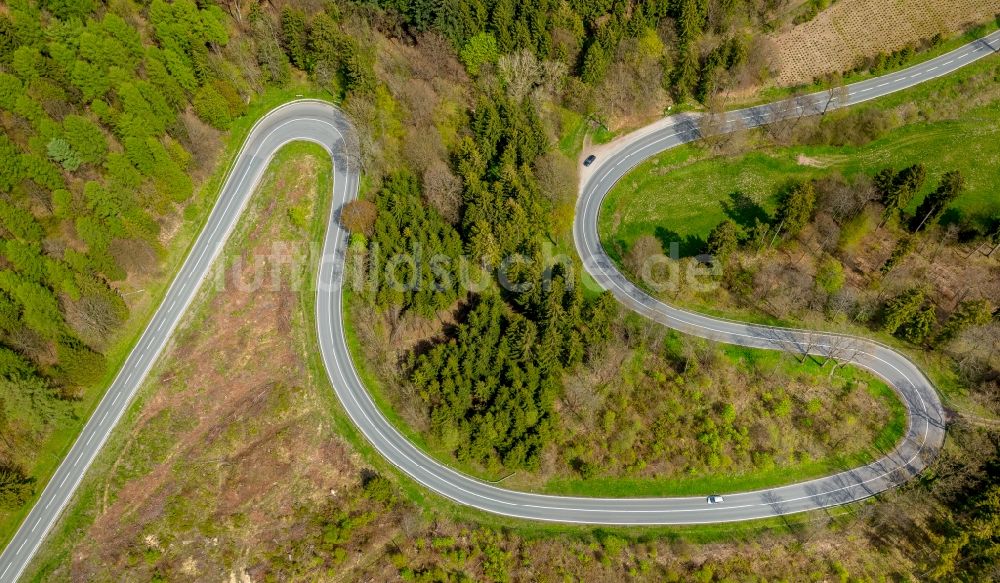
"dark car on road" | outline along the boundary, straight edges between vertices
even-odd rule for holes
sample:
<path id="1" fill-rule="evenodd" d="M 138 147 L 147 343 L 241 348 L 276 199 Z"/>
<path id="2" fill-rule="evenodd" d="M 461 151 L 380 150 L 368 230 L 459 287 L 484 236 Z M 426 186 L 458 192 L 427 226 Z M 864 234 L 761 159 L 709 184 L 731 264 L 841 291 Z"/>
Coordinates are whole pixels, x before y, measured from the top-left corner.
<path id="1" fill-rule="evenodd" d="M 596 158 L 596 155 L 590 155 L 584 160 L 583 165 L 588 167 L 593 163 Z"/>

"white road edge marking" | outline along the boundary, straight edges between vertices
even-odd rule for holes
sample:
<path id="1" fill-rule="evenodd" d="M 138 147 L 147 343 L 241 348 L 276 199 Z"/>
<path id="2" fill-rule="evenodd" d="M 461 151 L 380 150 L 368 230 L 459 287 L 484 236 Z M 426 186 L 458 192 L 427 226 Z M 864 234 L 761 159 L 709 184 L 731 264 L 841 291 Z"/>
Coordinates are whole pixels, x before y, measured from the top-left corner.
<path id="1" fill-rule="evenodd" d="M 225 216 L 237 196 L 228 193 L 234 192 L 233 190 L 228 188 L 235 177 L 241 174 L 243 174 L 239 184 L 234 191 L 238 193 L 243 183 L 250 175 L 250 169 L 248 168 L 242 171 L 242 173 L 237 173 L 236 170 L 239 161 L 244 155 L 247 150 L 248 139 L 243 145 L 237 154 L 234 162 L 229 169 L 224 185 L 223 190 L 209 218 L 210 224 L 218 211 L 221 216 Z M 140 380 L 149 370 L 152 366 L 159 352 L 165 343 L 165 341 L 150 355 L 146 354 L 145 351 L 152 347 L 152 336 L 147 340 L 145 348 L 141 349 L 137 347 L 129 357 L 131 359 L 134 355 L 138 360 L 148 356 L 151 358 L 146 358 L 146 361 L 144 369 L 140 375 Z M 185 282 L 189 282 L 193 274 L 191 273 L 183 274 L 183 267 L 181 277 L 175 278 L 168 288 L 167 293 L 168 296 L 173 293 L 182 293 L 185 287 L 187 287 Z M 984 52 L 981 46 L 976 45 L 971 51 L 967 50 L 956 58 L 963 58 L 970 53 L 974 56 L 968 61 L 971 62 L 976 60 L 987 54 L 994 54 L 991 46 L 989 52 Z M 199 235 L 195 241 L 195 245 L 198 245 L 203 238 L 210 239 L 215 237 L 219 228 L 225 223 L 220 217 L 217 221 L 216 228 L 210 233 L 208 233 L 208 229 L 204 229 Z M 59 501 L 60 508 L 65 504 L 72 492 L 79 483 L 83 476 L 82 471 L 76 478 L 70 493 L 62 496 Z M 58 516 L 58 511 L 47 521 L 42 533 L 40 536 L 44 537 Z M 37 506 L 31 510 L 23 523 L 21 528 L 15 534 L 15 538 L 21 533 L 29 521 L 35 513 Z M 593 524 L 593 521 L 580 521 L 569 519 L 547 518 L 534 517 L 544 520 L 554 520 L 560 522 L 583 522 Z M 463 476 L 456 471 L 446 466 L 439 465 L 433 466 L 455 476 Z M 348 169 L 348 173 L 337 171 L 338 173 L 348 177 L 349 181 L 353 183 L 354 188 L 356 193 L 357 185 L 357 176 L 351 177 Z M 990 42 L 986 40 L 997 35 L 999 39 L 998 33 L 994 33 L 983 38 L 968 44 L 965 48 L 967 49 L 975 43 L 984 42 Z M 24 568 L 27 562 L 19 560 L 18 567 L 15 571 L 14 578 L 16 579 Z M 336 297 L 335 313 L 342 313 L 340 302 L 341 302 L 341 298 L 338 293 Z M 8 563 L 4 570 L 0 574 L 0 580 L 5 580 L 4 578 L 10 567 L 14 563 L 8 559 Z M 91 424 L 93 417 L 84 428 L 86 432 L 90 427 L 91 434 L 88 438 L 93 438 L 93 432 L 97 430 Z M 339 180 L 335 180 L 334 190 L 344 192 L 343 184 Z M 252 127 L 248 135 L 252 136 L 257 127 L 261 125 L 265 118 L 262 118 Z M 570 500 L 574 499 L 578 500 L 581 498 L 565 497 L 556 497 L 540 495 L 541 498 L 550 498 L 566 500 Z M 891 453 L 889 455 L 893 455 L 910 442 L 909 436 L 902 444 Z M 420 455 L 420 460 L 423 461 L 425 460 L 429 463 L 434 464 L 434 462 L 424 454 L 418 450 L 416 450 Z M 205 253 L 203 252 L 196 262 L 190 265 L 195 265 L 195 270 L 199 270 L 201 261 L 204 257 Z M 923 422 L 923 426 L 926 437 L 926 432 L 929 426 L 928 421 L 925 417 L 919 417 L 919 420 Z M 478 494 L 474 494 L 456 486 L 455 486 L 458 490 L 466 492 L 480 498 L 490 500 L 490 498 Z M 487 509 L 488 511 L 503 515 L 516 516 L 521 516 L 506 513 L 496 509 Z M 31 548 L 28 559 L 30 560 L 30 555 L 33 555 L 34 551 L 42 540 L 40 538 Z M 49 498 L 45 506 L 47 510 L 58 494 L 49 496 Z M 302 100 L 298 102 L 290 102 L 275 109 L 271 113 L 293 104 L 308 100 Z M 236 221 L 230 221 L 226 229 L 226 235 L 230 232 Z M 904 380 L 905 379 L 912 384 L 912 382 L 909 378 L 906 373 L 897 370 Z M 447 493 L 441 492 L 432 486 L 427 485 L 430 489 L 439 493 L 446 497 L 450 497 Z M 730 520 L 724 519 L 716 519 L 712 522 L 728 522 L 741 520 L 743 519 L 734 519 Z M 872 466 L 863 466 L 862 468 L 851 470 L 848 472 L 842 472 L 842 474 L 849 474 Z M 917 395 L 921 400 L 922 411 L 926 411 L 926 406 L 922 401 L 923 397 L 918 392 Z M 494 487 L 489 486 L 484 484 L 488 490 L 495 490 L 501 492 L 505 492 L 504 490 Z M 307 118 L 299 118 L 298 120 L 294 119 L 284 123 L 283 125 L 297 121 L 310 120 Z M 18 556 L 23 549 L 27 541 L 26 539 L 19 547 L 17 552 Z M 364 392 L 364 396 L 367 397 L 367 401 L 372 407 L 374 404 L 371 400 L 370 395 Z M 254 181 L 258 180 L 263 170 L 260 170 L 254 174 Z M 609 169 L 600 180 L 608 178 L 613 171 Z M 906 361 L 915 371 L 918 375 L 923 376 L 913 364 Z M 60 490 L 69 476 L 68 472 L 64 477 L 60 485 Z M 515 506 L 528 506 L 504 501 L 501 503 Z M 149 333 L 151 324 L 146 326 L 146 328 L 142 335 L 145 336 Z M 138 382 L 130 388 L 130 393 L 134 393 L 138 386 Z M 64 468 L 69 461 L 65 458 L 59 468 L 59 469 Z M 32 531 L 36 528 L 39 523 L 38 519 L 33 521 Z M 913 417 L 912 415 L 908 416 L 909 426 L 912 427 Z M 258 150 L 252 155 L 250 159 L 254 159 L 260 152 L 260 146 Z M 334 242 L 334 249 L 337 249 L 340 241 L 343 237 Z M 220 211 L 221 203 L 224 199 L 226 201 L 224 210 Z M 389 440 L 388 444 L 391 448 L 398 451 L 394 444 Z M 907 462 L 907 466 L 911 462 L 920 451 L 919 447 L 916 454 Z M 321 262 L 321 266 L 320 273 L 323 273 L 324 267 L 327 262 Z M 50 482 L 43 491 L 42 495 L 44 496 L 52 482 Z M 196 288 L 204 279 L 204 274 L 196 283 Z M 117 422 L 117 418 L 120 418 L 123 412 L 120 410 L 116 416 L 115 422 Z M 107 418 L 109 411 L 106 411 L 102 417 L 102 421 Z M 74 446 L 74 448 L 81 442 L 82 436 L 80 436 Z M 644 303 L 638 302 L 639 305 L 643 306 L 643 310 L 648 310 Z M 664 521 L 661 524 L 676 524 L 676 522 Z M 427 472 L 427 468 L 418 466 L 422 472 Z M 609 499 L 587 499 L 600 502 Z M 213 255 L 213 257 L 218 254 L 219 249 L 218 245 Z M 405 443 L 412 448 L 413 445 L 403 439 L 403 443 Z M 98 405 L 99 408 L 108 395 L 105 396 Z M 94 457 L 92 455 L 85 465 L 86 467 Z M 858 103 L 868 100 L 866 99 L 861 99 L 854 102 L 854 103 Z M 314 119 L 311 121 L 318 121 L 321 123 L 328 123 L 323 120 L 318 120 Z M 363 415 L 367 416 L 363 408 L 359 409 Z M 188 260 L 191 260 L 191 255 L 185 261 L 185 265 L 188 265 Z M 881 476 L 877 476 L 868 481 L 882 478 Z M 880 87 L 891 84 L 887 82 L 877 87 Z M 356 377 L 355 371 L 352 368 L 350 372 Z M 592 183 L 597 177 L 592 175 L 591 179 Z M 178 290 L 182 290 L 182 292 L 178 292 L 174 289 L 176 284 Z M 415 477 L 420 484 L 425 482 Z M 641 148 L 637 151 L 645 152 L 645 148 Z M 637 524 L 639 523 L 627 522 L 622 524 Z M 321 335 L 321 349 L 322 347 L 322 339 L 326 337 Z M 855 484 L 848 487 L 857 487 L 859 484 Z M 5 556 L 9 549 L 5 549 L 4 554 Z M 404 472 L 408 473 L 405 468 L 401 468 Z M 826 478 L 828 478 L 840 476 L 840 474 Z M 105 431 L 105 436 L 110 429 L 110 428 Z M 79 456 L 74 464 L 79 462 Z M 350 164 L 350 160 L 347 160 L 348 167 Z M 574 228 L 574 237 L 576 237 L 576 232 Z M 958 66 L 962 66 L 968 63 L 963 63 Z M 339 135 L 339 131 L 335 128 L 334 129 Z M 281 146 L 288 141 L 280 143 Z M 341 328 L 341 335 L 343 335 L 343 329 Z M 333 372 L 328 369 L 328 374 Z M 947 63 L 950 63 L 956 59 L 953 59 Z M 744 493 L 738 495 L 749 494 L 751 493 Z M 657 310 L 654 306 L 653 312 Z M 800 106 L 795 109 L 801 109 L 801 106 Z M 343 376 L 343 371 L 338 370 L 342 374 Z M 803 484 L 807 484 L 812 481 L 803 483 Z M 693 325 L 693 323 L 688 323 L 688 325 Z M 119 377 L 122 373 L 120 370 Z M 377 427 L 373 428 L 378 431 Z M 353 393 L 351 397 L 355 397 Z M 787 502 L 787 500 L 783 500 L 783 502 Z M 246 199 L 245 198 L 243 202 L 244 204 Z M 112 422 L 112 427 L 115 425 Z M 276 128 L 272 133 L 278 129 Z M 680 141 L 687 141 L 683 139 Z M 636 499 L 641 501 L 643 499 Z M 825 479 L 824 477 L 819 480 Z M 238 215 L 242 213 L 237 213 Z"/>

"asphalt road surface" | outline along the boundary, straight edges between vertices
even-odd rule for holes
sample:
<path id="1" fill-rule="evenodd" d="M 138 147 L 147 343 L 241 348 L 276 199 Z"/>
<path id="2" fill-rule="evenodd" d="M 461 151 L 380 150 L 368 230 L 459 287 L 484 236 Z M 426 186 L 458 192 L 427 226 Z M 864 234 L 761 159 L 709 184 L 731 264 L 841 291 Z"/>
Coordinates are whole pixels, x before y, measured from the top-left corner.
<path id="1" fill-rule="evenodd" d="M 339 208 L 358 194 L 358 145 L 351 123 L 333 105 L 307 100 L 289 103 L 270 112 L 252 129 L 228 176 L 213 211 L 155 315 L 99 405 L 0 558 L 0 582 L 16 581 L 61 513 L 166 344 L 240 216 L 274 154 L 287 142 L 302 140 L 316 142 L 334 157 L 333 203 L 319 269 L 316 315 L 320 348 L 332 385 L 349 416 L 372 445 L 395 466 L 429 489 L 456 502 L 496 514 L 532 520 L 615 525 L 722 523 L 794 513 L 860 500 L 901 483 L 920 472 L 934 456 L 944 440 L 944 412 L 932 385 L 911 361 L 886 346 L 857 338 L 731 322 L 676 309 L 653 299 L 618 273 L 597 238 L 597 218 L 602 197 L 626 171 L 651 155 L 698 137 L 700 131 L 723 131 L 759 125 L 802 112 L 813 113 L 874 98 L 953 71 L 1000 49 L 1000 32 L 898 73 L 850 85 L 848 96 L 830 102 L 826 94 L 732 112 L 706 125 L 687 115 L 631 141 L 588 169 L 578 205 L 573 235 L 587 270 L 629 308 L 682 332 L 738 345 L 833 355 L 859 364 L 885 379 L 899 392 L 908 410 L 907 434 L 896 448 L 872 464 L 811 481 L 752 492 L 725 493 L 723 504 L 708 505 L 704 497 L 610 499 L 552 496 L 507 490 L 461 474 L 429 457 L 400 434 L 377 408 L 354 369 L 344 334 L 340 278 L 348 236 L 338 223 Z"/>

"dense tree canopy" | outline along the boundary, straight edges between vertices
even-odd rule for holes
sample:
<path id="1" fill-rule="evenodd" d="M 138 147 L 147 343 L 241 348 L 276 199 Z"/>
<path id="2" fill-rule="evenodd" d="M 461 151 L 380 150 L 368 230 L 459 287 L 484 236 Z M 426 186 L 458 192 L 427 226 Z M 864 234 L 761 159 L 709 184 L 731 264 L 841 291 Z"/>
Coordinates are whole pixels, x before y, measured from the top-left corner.
<path id="1" fill-rule="evenodd" d="M 69 408 L 67 397 L 105 378 L 104 350 L 128 315 L 127 305 L 111 283 L 129 276 L 116 249 L 140 240 L 155 253 L 161 248 L 159 220 L 190 199 L 194 188 L 189 172 L 191 137 L 180 116 L 195 96 L 212 91 L 214 109 L 196 106 L 196 112 L 222 127 L 246 105 L 233 86 L 233 78 L 224 75 L 216 52 L 229 41 L 223 12 L 213 3 L 200 5 L 190 0 L 109 7 L 87 0 L 14 0 L 0 16 L 0 162 L 0 257 L 0 373 L 6 380 L 0 390 L 0 430 L 6 444 L 43 439 Z M 32 479 L 20 473 L 28 447 L 0 448 L 0 505 L 17 505 L 31 489 Z M 135 25 L 144 19 L 149 28 Z"/>
<path id="2" fill-rule="evenodd" d="M 368 261 L 373 281 L 372 300 L 381 308 L 400 307 L 428 317 L 452 305 L 457 299 L 460 291 L 458 283 L 458 261 L 462 248 L 458 233 L 434 209 L 422 203 L 417 178 L 407 173 L 401 173 L 389 177 L 376 199 L 377 214 L 370 240 Z"/>

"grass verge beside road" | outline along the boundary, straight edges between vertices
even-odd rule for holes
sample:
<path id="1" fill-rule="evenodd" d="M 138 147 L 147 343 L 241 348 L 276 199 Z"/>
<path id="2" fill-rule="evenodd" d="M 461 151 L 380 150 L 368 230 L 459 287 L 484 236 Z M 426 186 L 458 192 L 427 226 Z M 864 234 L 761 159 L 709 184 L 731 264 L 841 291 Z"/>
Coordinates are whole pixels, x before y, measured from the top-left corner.
<path id="1" fill-rule="evenodd" d="M 992 33 L 1000 28 L 1000 17 L 969 28 L 966 32 L 946 38 L 938 45 L 923 51 L 915 53 L 912 57 L 897 66 L 875 73 L 866 70 L 845 75 L 841 81 L 845 84 L 850 84 L 888 74 L 914 66 L 932 59 Z M 802 93 L 809 93 L 823 91 L 830 87 L 829 81 L 817 80 L 812 83 L 789 87 L 769 87 L 761 91 L 750 99 L 732 104 L 726 104 L 728 108 L 744 107 L 767 103 Z"/>
<path id="2" fill-rule="evenodd" d="M 921 161 L 928 166 L 928 183 L 910 204 L 913 209 L 944 172 L 957 169 L 966 177 L 966 191 L 951 208 L 967 214 L 988 212 L 1000 208 L 995 192 L 1000 180 L 1000 103 L 996 102 L 964 110 L 955 88 L 977 75 L 996 76 L 1000 71 L 1000 60 L 991 57 L 948 76 L 859 106 L 890 110 L 909 104 L 942 118 L 932 122 L 905 124 L 862 146 L 801 145 L 782 147 L 763 147 L 732 156 L 712 154 L 699 144 L 685 144 L 648 159 L 624 176 L 606 196 L 599 220 L 599 233 L 610 255 L 618 261 L 639 236 L 651 233 L 662 240 L 703 241 L 714 226 L 727 217 L 723 206 L 738 192 L 761 206 L 767 212 L 773 211 L 779 187 L 792 180 L 818 178 L 836 173 L 848 178 L 862 173 L 870 175 L 885 166 L 899 168 Z M 961 114 L 951 118 L 947 109 L 954 107 Z M 702 250 L 686 249 L 681 250 L 696 253 Z"/>

